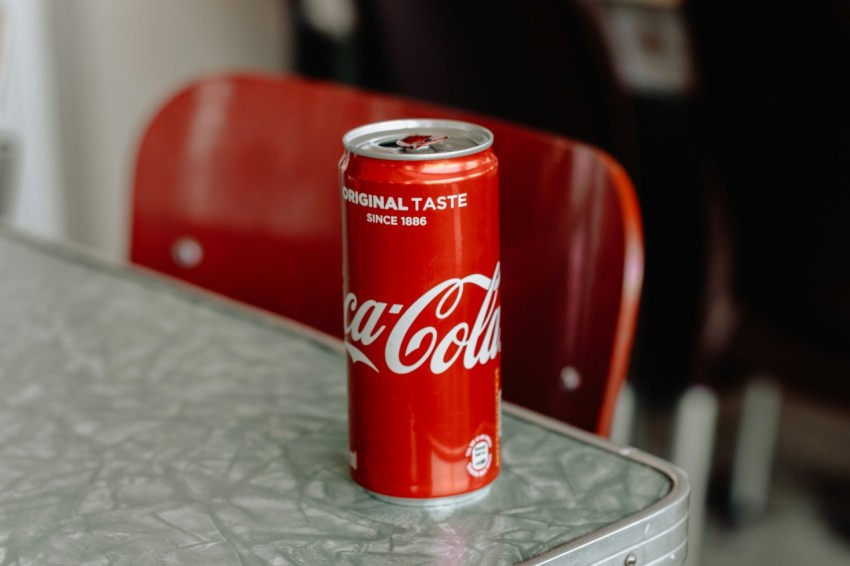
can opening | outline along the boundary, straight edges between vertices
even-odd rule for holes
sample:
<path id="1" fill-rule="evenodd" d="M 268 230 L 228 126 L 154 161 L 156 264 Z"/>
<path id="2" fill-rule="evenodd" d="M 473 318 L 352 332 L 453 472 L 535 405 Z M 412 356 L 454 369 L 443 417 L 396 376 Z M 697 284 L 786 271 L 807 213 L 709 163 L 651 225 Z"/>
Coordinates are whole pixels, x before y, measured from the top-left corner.
<path id="1" fill-rule="evenodd" d="M 414 134 L 395 141 L 395 145 L 404 149 L 415 151 L 435 144 L 448 139 L 448 136 L 437 137 L 426 135 L 418 135 Z"/>
<path id="2" fill-rule="evenodd" d="M 489 148 L 493 141 L 493 134 L 485 128 L 470 123 L 448 120 L 426 119 L 407 119 L 381 122 L 364 125 L 349 131 L 343 137 L 343 145 L 352 153 L 372 158 L 405 161 L 422 161 L 436 159 L 449 159 L 474 154 Z"/>

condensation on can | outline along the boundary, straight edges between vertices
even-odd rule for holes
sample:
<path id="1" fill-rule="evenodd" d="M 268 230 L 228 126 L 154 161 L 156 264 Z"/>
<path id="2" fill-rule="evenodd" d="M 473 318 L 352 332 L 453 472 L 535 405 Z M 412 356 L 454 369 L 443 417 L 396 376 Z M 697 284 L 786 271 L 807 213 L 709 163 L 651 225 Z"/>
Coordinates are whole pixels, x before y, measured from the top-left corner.
<path id="1" fill-rule="evenodd" d="M 370 124 L 350 131 L 342 138 L 346 150 L 340 162 L 340 185 L 342 201 L 345 345 L 348 363 L 350 446 L 350 467 L 353 480 L 380 498 L 394 503 L 424 505 L 464 502 L 483 495 L 500 470 L 500 279 L 498 213 L 498 164 L 492 149 L 492 132 L 474 124 L 445 120 L 410 119 Z"/>

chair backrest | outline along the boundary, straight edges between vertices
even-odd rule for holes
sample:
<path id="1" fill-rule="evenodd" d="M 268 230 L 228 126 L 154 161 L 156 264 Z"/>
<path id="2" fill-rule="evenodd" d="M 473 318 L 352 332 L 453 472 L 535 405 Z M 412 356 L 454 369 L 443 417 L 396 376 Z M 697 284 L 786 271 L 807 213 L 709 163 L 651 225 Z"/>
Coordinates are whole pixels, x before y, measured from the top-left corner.
<path id="1" fill-rule="evenodd" d="M 643 273 L 643 247 L 639 213 L 632 185 L 623 170 L 608 156 L 586 145 L 492 119 L 404 99 L 289 76 L 221 75 L 198 80 L 168 101 L 154 117 L 143 136 L 136 165 L 132 217 L 130 261 L 300 321 L 337 336 L 342 336 L 341 227 L 337 164 L 342 153 L 341 134 L 367 122 L 406 117 L 437 117 L 473 121 L 492 129 L 500 165 L 502 268 L 502 373 L 505 398 L 591 431 L 607 434 L 617 393 L 626 373 Z"/>

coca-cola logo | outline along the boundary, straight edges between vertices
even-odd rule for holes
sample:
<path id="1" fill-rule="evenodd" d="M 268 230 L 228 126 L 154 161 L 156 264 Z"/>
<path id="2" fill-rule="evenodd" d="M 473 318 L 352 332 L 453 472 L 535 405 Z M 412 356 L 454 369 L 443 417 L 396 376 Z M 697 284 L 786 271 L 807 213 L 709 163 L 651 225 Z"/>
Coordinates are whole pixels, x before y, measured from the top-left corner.
<path id="1" fill-rule="evenodd" d="M 379 344 L 383 343 L 383 363 L 394 374 L 407 374 L 427 365 L 433 374 L 442 374 L 459 360 L 467 370 L 496 358 L 500 349 L 500 309 L 499 300 L 500 264 L 496 263 L 492 277 L 476 274 L 446 280 L 432 287 L 407 307 L 371 299 L 360 302 L 355 293 L 348 293 L 344 300 L 345 324 L 345 348 L 353 364 L 362 363 L 378 372 L 378 367 L 372 360 L 381 355 Z M 474 321 L 454 320 L 460 313 L 469 310 L 459 308 L 463 301 L 481 293 L 471 293 L 475 286 L 485 291 Z M 377 342 L 384 335 L 385 340 Z"/>

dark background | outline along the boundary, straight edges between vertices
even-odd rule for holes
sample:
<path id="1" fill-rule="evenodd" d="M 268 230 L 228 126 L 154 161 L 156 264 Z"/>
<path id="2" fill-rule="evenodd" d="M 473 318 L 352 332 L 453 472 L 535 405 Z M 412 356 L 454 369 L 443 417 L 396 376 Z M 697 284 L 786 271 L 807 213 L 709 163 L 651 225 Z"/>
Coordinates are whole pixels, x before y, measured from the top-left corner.
<path id="1" fill-rule="evenodd" d="M 297 9 L 297 69 L 300 73 L 473 110 L 577 138 L 607 150 L 627 168 L 637 188 L 644 222 L 646 250 L 645 288 L 630 378 L 650 403 L 668 404 L 689 384 L 703 381 L 715 387 L 735 387 L 754 372 L 769 371 L 786 387 L 844 407 L 850 395 L 850 176 L 850 121 L 847 108 L 850 92 L 843 78 L 850 53 L 850 7 L 843 1 L 749 3 L 701 0 L 682 3 L 679 9 L 694 77 L 691 87 L 674 92 L 646 91 L 624 83 L 614 72 L 617 53 L 603 32 L 605 16 L 589 2 L 429 1 L 357 0 L 357 27 L 344 39 L 327 37 L 312 27 Z"/>

